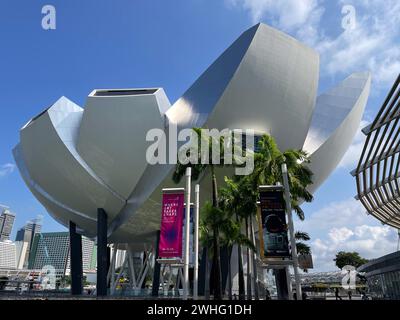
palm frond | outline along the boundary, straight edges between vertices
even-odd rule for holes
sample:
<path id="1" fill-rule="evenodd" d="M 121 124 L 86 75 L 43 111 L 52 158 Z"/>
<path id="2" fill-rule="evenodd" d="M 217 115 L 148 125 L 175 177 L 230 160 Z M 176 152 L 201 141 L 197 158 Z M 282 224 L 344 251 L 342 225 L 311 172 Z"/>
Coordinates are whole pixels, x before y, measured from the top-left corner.
<path id="1" fill-rule="evenodd" d="M 295 233 L 295 239 L 298 240 L 309 241 L 311 239 L 308 233 L 307 232 L 297 231 Z"/>
<path id="2" fill-rule="evenodd" d="M 306 244 L 302 242 L 297 242 L 296 245 L 297 253 L 303 255 L 312 253 L 311 252 L 311 247 Z"/>

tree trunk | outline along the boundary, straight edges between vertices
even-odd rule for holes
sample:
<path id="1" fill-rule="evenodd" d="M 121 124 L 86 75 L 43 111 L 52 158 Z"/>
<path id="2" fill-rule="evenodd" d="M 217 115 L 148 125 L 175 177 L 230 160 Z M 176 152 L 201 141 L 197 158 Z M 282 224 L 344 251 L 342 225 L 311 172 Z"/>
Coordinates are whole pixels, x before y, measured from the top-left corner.
<path id="1" fill-rule="evenodd" d="M 206 247 L 206 251 L 205 258 L 206 259 L 205 266 L 205 290 L 204 288 L 205 294 L 205 299 L 208 300 L 210 299 L 210 284 L 209 286 L 210 277 L 209 262 L 208 253 L 209 253 L 207 248 Z"/>
<path id="2" fill-rule="evenodd" d="M 248 247 L 246 248 L 247 266 L 247 298 L 248 300 L 252 300 L 252 289 L 251 282 L 250 263 L 250 248 Z M 245 221 L 246 232 L 246 236 L 249 240 L 249 228 L 248 219 L 246 216 Z"/>
<path id="3" fill-rule="evenodd" d="M 255 300 L 259 300 L 258 280 L 257 260 L 257 254 L 255 251 L 251 250 L 251 254 L 253 269 L 253 281 L 254 288 Z M 256 247 L 255 238 L 253 221 L 253 217 L 250 217 L 250 224 L 251 236 L 251 240 L 254 246 L 255 247 Z"/>
<path id="4" fill-rule="evenodd" d="M 222 285 L 221 278 L 222 280 L 221 271 L 220 255 L 219 238 L 219 230 L 218 226 L 214 223 L 213 238 L 214 251 L 213 254 L 214 276 L 214 300 L 222 300 Z M 218 208 L 218 195 L 217 182 L 213 166 L 211 166 L 212 182 L 212 193 L 213 207 Z"/>
<path id="5" fill-rule="evenodd" d="M 243 263 L 242 254 L 241 245 L 239 245 L 237 246 L 238 250 L 238 278 L 239 294 L 239 298 L 240 300 L 244 300 L 245 298 L 245 287 L 244 278 Z M 237 215 L 236 216 L 236 221 L 239 222 L 239 219 Z"/>
<path id="6" fill-rule="evenodd" d="M 228 256 L 228 292 L 229 300 L 232 300 L 232 278 L 231 261 L 232 255 L 231 255 L 233 247 L 229 247 Z"/>

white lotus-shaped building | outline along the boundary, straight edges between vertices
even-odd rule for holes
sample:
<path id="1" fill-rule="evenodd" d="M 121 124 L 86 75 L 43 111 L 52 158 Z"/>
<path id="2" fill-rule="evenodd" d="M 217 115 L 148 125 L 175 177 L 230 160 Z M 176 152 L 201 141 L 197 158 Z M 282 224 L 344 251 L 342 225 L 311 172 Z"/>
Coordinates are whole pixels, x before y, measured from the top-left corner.
<path id="1" fill-rule="evenodd" d="M 264 24 L 258 24 L 245 32 L 209 67 L 172 107 L 162 88 L 105 90 L 94 90 L 89 96 L 83 109 L 63 96 L 49 108 L 29 121 L 20 131 L 20 143 L 14 148 L 14 156 L 22 177 L 33 194 L 56 220 L 67 227 L 71 220 L 78 226 L 81 233 L 90 237 L 96 237 L 97 208 L 104 208 L 108 218 L 108 242 L 141 244 L 154 241 L 155 232 L 159 229 L 161 206 L 161 188 L 174 187 L 171 177 L 175 165 L 149 165 L 146 160 L 146 149 L 151 143 L 146 141 L 146 134 L 150 128 L 159 128 L 167 132 L 170 123 L 177 123 L 179 128 L 204 127 L 220 129 L 253 129 L 259 133 L 267 133 L 274 136 L 281 150 L 292 148 L 303 148 L 311 154 L 311 169 L 314 173 L 314 183 L 309 190 L 315 191 L 338 164 L 351 142 L 357 130 L 368 98 L 371 80 L 368 72 L 352 74 L 336 87 L 316 98 L 319 75 L 319 57 L 316 52 L 293 38 Z M 200 181 L 203 198 L 209 190 L 209 180 L 206 175 Z"/>

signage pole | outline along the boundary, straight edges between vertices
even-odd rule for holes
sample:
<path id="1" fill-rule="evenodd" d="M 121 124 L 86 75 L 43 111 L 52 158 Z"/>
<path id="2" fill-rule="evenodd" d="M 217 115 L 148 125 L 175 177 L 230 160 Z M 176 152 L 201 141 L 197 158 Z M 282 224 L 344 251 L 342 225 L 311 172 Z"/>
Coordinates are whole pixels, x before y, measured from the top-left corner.
<path id="1" fill-rule="evenodd" d="M 286 207 L 288 219 L 289 232 L 290 236 L 292 256 L 294 271 L 296 286 L 296 294 L 297 300 L 302 300 L 302 295 L 300 277 L 298 267 L 298 258 L 297 253 L 296 242 L 294 236 L 294 229 L 292 215 L 292 210 L 290 200 L 290 194 L 286 163 L 283 163 L 281 167 L 282 172 L 285 197 Z"/>
<path id="2" fill-rule="evenodd" d="M 291 278 L 289 265 L 285 267 L 286 274 L 287 284 L 289 300 L 294 300 L 292 288 L 292 283 Z"/>
<path id="3" fill-rule="evenodd" d="M 190 208 L 191 198 L 190 200 L 191 194 L 191 167 L 186 167 L 186 199 L 185 222 L 185 241 L 184 264 L 184 274 L 183 295 L 183 299 L 186 300 L 188 299 L 189 283 L 189 261 L 190 227 Z"/>
<path id="4" fill-rule="evenodd" d="M 198 273 L 199 263 L 198 259 L 199 247 L 199 210 L 199 184 L 196 184 L 195 189 L 195 202 L 194 223 L 194 269 L 193 290 L 193 297 L 196 301 L 198 298 Z"/>

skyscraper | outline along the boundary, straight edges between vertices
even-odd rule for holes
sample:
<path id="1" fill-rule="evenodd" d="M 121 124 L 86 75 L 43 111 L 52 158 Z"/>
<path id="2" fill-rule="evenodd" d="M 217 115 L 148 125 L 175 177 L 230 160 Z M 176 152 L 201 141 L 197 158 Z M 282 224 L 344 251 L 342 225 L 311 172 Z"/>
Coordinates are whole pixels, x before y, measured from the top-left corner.
<path id="1" fill-rule="evenodd" d="M 50 265 L 55 268 L 57 276 L 61 276 L 69 273 L 70 265 L 70 240 L 68 232 L 53 232 L 51 233 L 38 233 L 34 236 L 29 261 L 29 269 L 42 269 L 45 265 Z M 82 255 L 83 271 L 91 271 L 96 269 L 96 247 L 93 241 L 85 237 L 82 237 Z"/>
<path id="2" fill-rule="evenodd" d="M 33 240 L 35 235 L 41 232 L 42 222 L 42 218 L 43 217 L 39 216 L 37 218 L 32 220 L 28 221 L 24 227 L 20 228 L 17 232 L 15 241 L 21 241 L 26 242 L 28 243 L 27 250 L 25 257 L 24 267 L 26 268 L 28 267 L 29 257 L 30 252 L 32 247 Z"/>
<path id="3" fill-rule="evenodd" d="M 17 267 L 17 260 L 16 245 L 10 241 L 8 240 L 3 240 L 5 241 L 0 241 L 0 269 L 16 269 Z"/>
<path id="4" fill-rule="evenodd" d="M 15 218 L 15 214 L 10 211 L 8 210 L 10 209 L 3 209 L 3 211 L 1 215 L 0 224 L 0 241 L 10 240 L 9 239 L 11 233 Z"/>
<path id="5" fill-rule="evenodd" d="M 2 228 L 3 225 L 4 219 L 3 215 L 2 214 L 0 217 L 0 233 Z"/>

